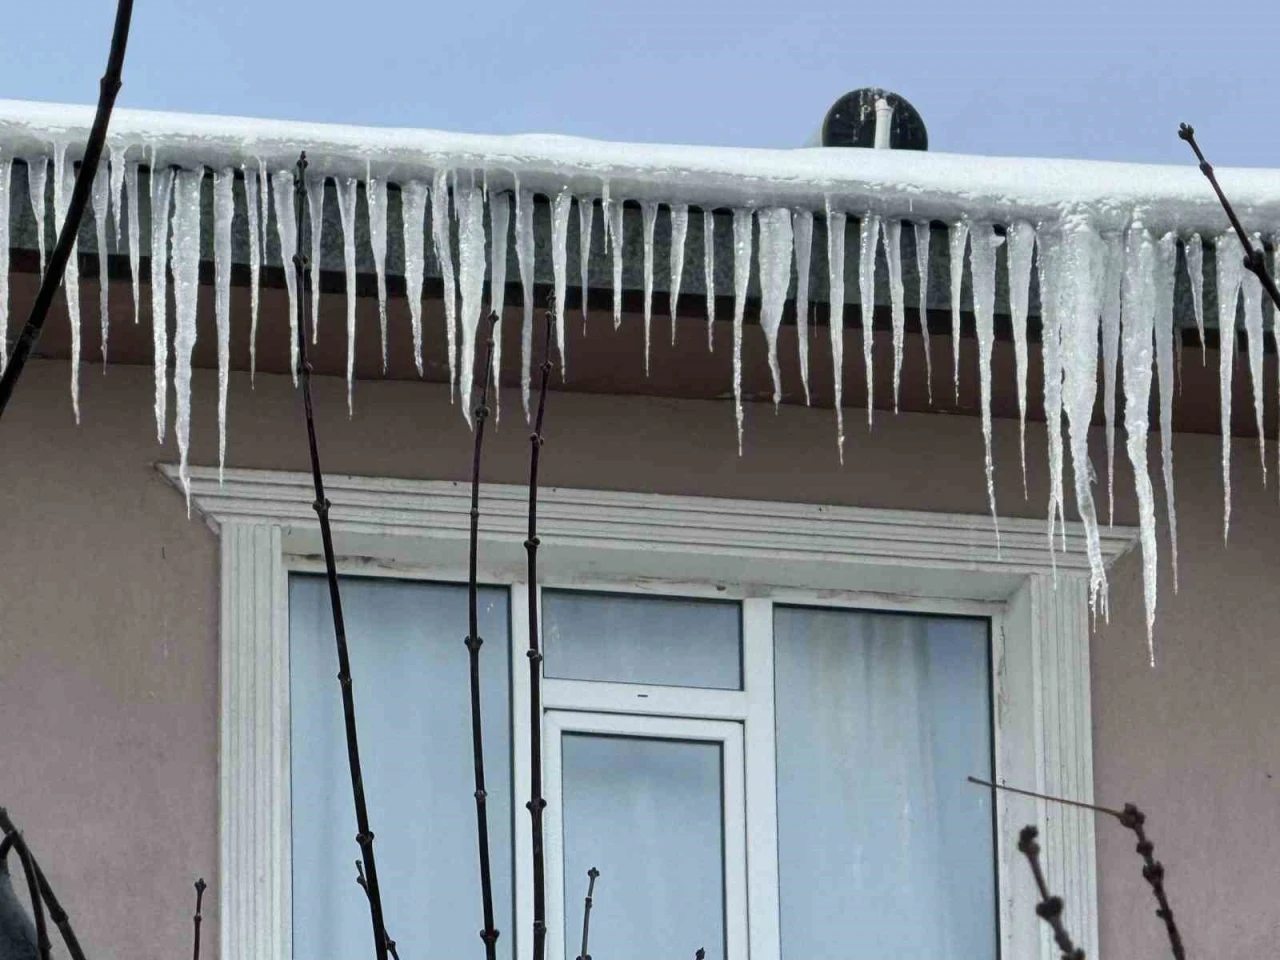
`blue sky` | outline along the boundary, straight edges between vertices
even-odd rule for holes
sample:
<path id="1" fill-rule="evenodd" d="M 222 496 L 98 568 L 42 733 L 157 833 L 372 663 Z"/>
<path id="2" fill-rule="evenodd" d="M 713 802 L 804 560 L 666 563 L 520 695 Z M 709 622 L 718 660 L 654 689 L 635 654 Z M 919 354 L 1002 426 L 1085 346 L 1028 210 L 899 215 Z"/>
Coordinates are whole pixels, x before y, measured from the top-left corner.
<path id="1" fill-rule="evenodd" d="M 1216 164 L 1280 167 L 1280 107 L 1274 94 L 1274 73 L 1280 61 L 1280 3 L 1249 0 L 1213 3 L 1079 0 L 1049 5 L 1040 0 L 900 0 L 871 4 L 848 0 L 645 0 L 491 0 L 486 4 L 395 0 L 137 0 L 120 105 L 198 112 L 487 132 L 552 132 L 622 140 L 786 147 L 805 143 L 837 95 L 872 84 L 895 90 L 917 105 L 929 129 L 932 149 L 966 153 L 1079 157 L 1184 163 L 1190 154 L 1175 135 L 1179 119 L 1191 121 Z M 8 5 L 0 66 L 0 97 L 88 103 L 95 99 L 115 8 L 113 0 L 28 0 Z"/>

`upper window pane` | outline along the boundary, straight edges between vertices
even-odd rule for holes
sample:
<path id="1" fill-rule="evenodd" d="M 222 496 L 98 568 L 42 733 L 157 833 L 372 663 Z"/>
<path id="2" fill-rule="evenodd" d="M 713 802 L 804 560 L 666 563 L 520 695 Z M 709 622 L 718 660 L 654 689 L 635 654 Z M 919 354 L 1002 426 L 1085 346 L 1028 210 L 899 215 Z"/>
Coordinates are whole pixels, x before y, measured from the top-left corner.
<path id="1" fill-rule="evenodd" d="M 465 957 L 480 951 L 476 932 L 483 927 L 476 861 L 477 849 L 470 716 L 466 586 L 343 577 L 342 592 L 363 771 L 388 929 L 400 943 L 415 945 L 416 956 Z M 343 960 L 369 957 L 371 934 L 367 902 L 355 881 L 356 831 L 328 587 L 323 577 L 293 575 L 290 580 L 290 642 L 293 911 L 293 956 L 299 960 Z M 479 592 L 479 628 L 486 641 L 480 660 L 493 886 L 499 928 L 498 957 L 511 958 L 512 854 L 509 591 L 486 587 Z"/>
<path id="2" fill-rule="evenodd" d="M 993 823 L 989 794 L 966 783 L 966 776 L 991 777 L 991 723 L 988 621 L 980 619 L 901 615 L 844 610 L 778 607 L 775 611 L 775 681 L 780 918 L 783 956 L 838 960 L 892 957 L 997 957 Z"/>
<path id="3" fill-rule="evenodd" d="M 734 602 L 615 593 L 543 590 L 544 673 L 553 678 L 738 690 L 742 687 L 740 605 Z"/>

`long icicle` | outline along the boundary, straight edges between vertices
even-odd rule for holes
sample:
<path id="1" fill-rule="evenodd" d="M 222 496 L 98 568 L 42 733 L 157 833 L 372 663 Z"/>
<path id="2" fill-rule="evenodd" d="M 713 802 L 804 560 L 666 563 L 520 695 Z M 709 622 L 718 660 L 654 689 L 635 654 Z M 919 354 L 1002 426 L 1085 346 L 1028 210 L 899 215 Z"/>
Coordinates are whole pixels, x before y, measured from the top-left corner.
<path id="1" fill-rule="evenodd" d="M 479 633 L 477 580 L 480 470 L 485 423 L 489 414 L 487 403 L 493 353 L 493 324 L 491 320 L 487 341 L 486 363 L 481 382 L 481 397 L 474 410 L 475 422 L 471 498 L 468 584 L 468 613 L 469 631 L 465 643 L 469 653 L 470 703 L 479 866 L 484 927 L 480 934 L 485 946 L 486 960 L 496 960 L 496 942 L 500 933 L 495 926 L 491 874 L 484 761 L 479 654 L 483 641 Z M 464 397 L 461 402 L 470 402 L 471 397 Z"/>
<path id="2" fill-rule="evenodd" d="M 1265 292 L 1257 277 L 1250 272 L 1242 278 L 1243 312 L 1251 383 L 1261 466 L 1263 487 L 1267 485 L 1266 445 L 1263 418 L 1265 389 L 1263 378 L 1264 338 L 1262 303 Z M 1262 250 L 1263 244 L 1261 236 L 1255 233 L 1252 238 L 1255 249 Z"/>
<path id="3" fill-rule="evenodd" d="M 890 289 L 891 319 L 893 350 L 893 369 L 892 391 L 895 414 L 899 411 L 900 382 L 904 351 L 905 325 L 905 294 L 903 280 L 901 250 L 902 222 L 894 217 L 882 222 L 882 240 L 885 251 Z"/>
<path id="4" fill-rule="evenodd" d="M 535 270 L 535 249 L 533 221 L 534 195 L 532 191 L 521 189 L 517 183 L 515 192 L 516 200 L 515 232 L 517 263 L 522 292 L 521 361 L 521 388 L 522 404 L 527 422 L 530 416 L 530 397 Z"/>
<path id="5" fill-rule="evenodd" d="M 568 267 L 567 252 L 568 225 L 572 204 L 572 195 L 566 187 L 556 197 L 552 206 L 552 258 L 553 268 L 555 325 L 557 334 L 557 346 L 562 380 L 567 369 L 564 332 L 564 317 Z"/>
<path id="6" fill-rule="evenodd" d="M 450 378 L 450 399 L 452 403 L 458 382 L 457 357 L 457 289 L 453 262 L 449 208 L 448 171 L 441 167 L 435 171 L 430 193 L 433 247 L 441 270 L 446 327 L 446 337 Z M 465 396 L 461 401 L 467 403 L 470 398 Z"/>
<path id="7" fill-rule="evenodd" d="M 107 222 L 110 200 L 110 174 L 107 162 L 100 162 L 92 184 L 92 195 L 91 200 L 95 223 L 95 237 L 97 249 L 99 302 L 101 341 L 100 347 L 104 369 L 107 361 L 109 329 L 108 295 L 109 289 L 108 277 Z"/>
<path id="8" fill-rule="evenodd" d="M 459 281 L 460 301 L 459 325 L 461 335 L 460 396 L 471 397 L 475 362 L 475 341 L 481 318 L 485 263 L 484 204 L 481 187 L 463 187 L 455 190 L 455 207 L 458 213 Z M 471 424 L 469 404 L 461 404 L 465 419 Z"/>
<path id="9" fill-rule="evenodd" d="M 156 169 L 154 157 L 151 172 L 151 252 L 150 261 L 155 393 L 154 405 L 158 442 L 164 443 L 167 418 L 168 366 L 169 346 L 167 324 L 167 281 L 169 208 L 175 172 L 170 168 Z"/>
<path id="10" fill-rule="evenodd" d="M 1207 347 L 1205 337 L 1204 296 L 1203 242 L 1199 233 L 1193 233 L 1185 243 L 1186 268 L 1192 294 L 1193 310 L 1202 352 L 1202 365 L 1207 364 Z"/>
<path id="11" fill-rule="evenodd" d="M 641 202 L 642 221 L 644 306 L 643 310 L 644 326 L 644 361 L 646 377 L 649 375 L 652 314 L 652 301 L 654 282 L 654 235 L 658 209 L 658 202 L 646 200 Z"/>
<path id="12" fill-rule="evenodd" d="M 490 259 L 490 311 L 494 318 L 494 343 L 493 382 L 495 405 L 495 421 L 500 420 L 501 351 L 502 343 L 502 316 L 504 311 L 508 256 L 510 213 L 510 194 L 504 191 L 492 193 L 489 200 L 491 254 Z"/>
<path id="13" fill-rule="evenodd" d="M 261 246 L 262 236 L 259 221 L 259 193 L 260 187 L 257 171 L 252 169 L 246 164 L 241 165 L 245 195 L 248 230 L 250 280 L 250 332 L 249 339 L 251 388 L 256 381 L 256 341 L 260 301 Z M 136 210 L 131 199 L 130 212 L 131 218 Z M 131 173 L 136 179 L 136 166 Z M 131 261 L 134 256 L 131 247 Z"/>
<path id="14" fill-rule="evenodd" d="M 926 381 L 928 404 L 933 406 L 931 349 L 928 321 L 928 295 L 931 225 L 930 221 L 915 221 L 913 225 L 916 253 L 918 284 L 918 303 L 919 319 L 926 370 Z"/>
<path id="15" fill-rule="evenodd" d="M 797 338 L 801 378 L 806 406 L 810 405 L 809 364 L 809 306 L 811 278 L 813 227 L 813 212 L 805 210 L 796 212 L 793 218 L 794 252 L 797 281 L 796 306 Z"/>
<path id="16" fill-rule="evenodd" d="M 388 196 L 386 178 L 372 175 L 371 166 L 367 163 L 366 194 L 368 210 L 371 247 L 375 269 L 377 288 L 382 368 L 384 375 L 387 370 L 387 339 L 388 329 L 386 273 Z"/>
<path id="17" fill-rule="evenodd" d="M 786 297 L 790 285 L 794 240 L 791 211 L 786 208 L 769 208 L 759 212 L 757 217 L 759 225 L 758 273 L 761 293 L 760 322 L 766 338 L 769 364 L 773 386 L 773 401 L 777 412 L 782 394 L 777 344 Z"/>
<path id="18" fill-rule="evenodd" d="M 980 399 L 987 494 L 994 527 L 998 554 L 1000 549 L 1000 536 L 995 494 L 992 447 L 991 388 L 991 363 L 994 338 L 994 321 L 996 262 L 996 249 L 1003 241 L 995 233 L 991 223 L 974 224 L 970 234 L 971 265 L 973 288 L 973 302 L 979 351 Z"/>
<path id="19" fill-rule="evenodd" d="M 135 325 L 140 324 L 140 304 L 141 300 L 140 285 L 140 261 L 141 253 L 139 211 L 139 178 L 138 162 L 129 160 L 126 164 L 125 178 L 127 192 L 127 209 L 129 225 L 127 232 L 127 242 L 134 307 Z"/>
<path id="20" fill-rule="evenodd" d="M 346 372 L 347 376 L 347 394 L 349 417 L 353 414 L 353 394 L 356 330 L 356 265 L 355 228 L 358 182 L 355 177 L 335 178 L 335 190 L 343 233 L 343 245 L 346 300 L 347 358 Z"/>
<path id="21" fill-rule="evenodd" d="M 955 404 L 959 404 L 959 366 L 964 255 L 969 229 L 967 222 L 961 221 L 949 225 L 948 232 L 950 279 L 951 325 L 954 391 Z"/>
<path id="22" fill-rule="evenodd" d="M 280 169 L 271 178 L 281 262 L 284 269 L 289 307 L 291 356 L 293 383 L 297 387 L 298 363 L 295 330 L 298 314 L 295 301 L 300 294 L 294 273 L 287 268 L 296 252 L 297 236 L 299 228 L 295 218 L 300 216 L 292 199 L 295 185 L 292 172 Z"/>
<path id="23" fill-rule="evenodd" d="M 735 413 L 737 424 L 738 453 L 741 457 L 743 444 L 742 365 L 742 347 L 745 305 L 749 280 L 752 248 L 753 211 L 749 208 L 733 210 L 734 272 L 735 297 L 733 327 L 733 366 Z"/>
<path id="24" fill-rule="evenodd" d="M 530 799 L 526 805 L 531 815 L 533 870 L 533 959 L 544 959 L 546 930 L 545 863 L 543 824 L 546 801 L 543 796 L 542 775 L 542 705 L 541 686 L 543 657 L 540 642 L 538 596 L 537 551 L 540 541 L 537 532 L 537 502 L 540 452 L 544 442 L 542 430 L 550 372 L 552 367 L 550 348 L 554 321 L 552 312 L 548 310 L 537 407 L 530 439 L 531 446 L 528 503 L 528 530 L 525 544 L 527 555 L 527 573 L 526 584 L 528 604 L 529 636 L 528 658 L 530 683 Z"/>
<path id="25" fill-rule="evenodd" d="M 175 435 L 179 452 L 179 474 L 190 515 L 190 481 L 188 468 L 191 402 L 192 356 L 197 337 L 197 302 L 199 279 L 201 210 L 200 198 L 204 169 L 193 170 L 182 169 L 175 173 L 174 206 L 172 225 L 172 254 L 175 313 L 174 350 Z"/>
<path id="26" fill-rule="evenodd" d="M 415 366 L 419 377 L 423 376 L 422 317 L 422 294 L 425 270 L 425 222 L 428 190 L 424 182 L 412 180 L 401 184 L 403 241 L 404 251 L 406 293 L 410 314 Z"/>
<path id="27" fill-rule="evenodd" d="M 367 878 L 364 887 L 370 909 L 376 960 L 387 960 L 388 946 L 373 843 L 374 837 L 369 822 L 359 750 L 351 670 L 329 513 L 330 503 L 325 495 L 314 418 L 310 379 L 312 370 L 307 354 L 305 312 L 307 300 L 305 289 L 309 276 L 300 238 L 295 232 L 292 261 L 295 284 L 304 294 L 295 300 L 293 308 L 304 312 L 301 321 L 295 316 L 291 325 L 295 334 L 315 498 L 313 504 L 319 522 L 330 598 L 339 671 L 338 676 L 343 705 L 345 735 L 357 825 L 357 842 L 361 850 L 361 860 L 358 864 Z M 298 177 L 292 181 L 295 230 L 301 230 L 306 160 L 304 153 L 298 161 Z"/>
<path id="28" fill-rule="evenodd" d="M 837 428 L 837 445 L 839 461 L 843 465 L 844 428 L 843 417 L 844 331 L 846 231 L 847 221 L 845 213 L 833 210 L 828 199 L 826 205 L 826 218 L 829 272 L 829 333 L 833 366 L 834 404 Z"/>
<path id="29" fill-rule="evenodd" d="M 312 344 L 317 343 L 320 306 L 320 285 L 318 281 L 321 262 L 323 227 L 323 213 L 326 178 L 323 174 L 309 174 L 306 183 L 307 208 L 310 230 L 310 262 L 315 280 L 312 284 Z"/>
<path id="30" fill-rule="evenodd" d="M 78 240 L 73 236 L 70 254 L 66 262 L 63 285 L 66 298 L 71 336 L 70 376 L 71 396 L 75 422 L 80 423 L 79 381 L 81 346 L 81 309 L 79 289 Z M 54 202 L 56 221 L 60 233 L 68 218 L 71 196 L 74 186 L 75 176 L 72 164 L 67 163 L 67 143 L 56 144 L 54 159 Z"/>
<path id="31" fill-rule="evenodd" d="M 860 222 L 859 271 L 859 286 L 862 329 L 862 343 L 866 381 L 867 421 L 869 429 L 872 424 L 874 405 L 874 378 L 873 363 L 876 249 L 880 230 L 880 218 L 866 211 Z"/>
<path id="32" fill-rule="evenodd" d="M 703 209 L 704 274 L 708 351 L 714 351 L 715 295 L 714 243 L 715 239 L 715 219 L 712 209 Z"/>
<path id="33" fill-rule="evenodd" d="M 671 343 L 674 347 L 676 337 L 678 302 L 681 290 L 685 258 L 685 249 L 688 229 L 689 211 L 688 205 L 676 203 L 669 206 L 671 226 L 670 255 L 669 310 L 671 322 Z"/>
<path id="34" fill-rule="evenodd" d="M 1054 562 L 1054 535 L 1061 529 L 1062 546 L 1065 550 L 1065 499 L 1063 477 L 1062 405 L 1062 331 L 1064 316 L 1060 300 L 1062 296 L 1060 279 L 1061 239 L 1056 230 L 1047 230 L 1042 227 L 1037 233 L 1037 262 L 1042 311 L 1043 401 L 1047 427 L 1050 488 L 1048 511 L 1048 529 L 1051 563 Z"/>
<path id="35" fill-rule="evenodd" d="M 589 272 L 594 214 L 595 207 L 592 198 L 578 197 L 577 202 L 579 225 L 579 260 L 581 295 L 581 310 L 585 334 L 588 307 Z"/>
<path id="36" fill-rule="evenodd" d="M 1119 234 L 1109 234 L 1103 237 L 1105 253 L 1101 315 L 1101 328 L 1104 383 L 1104 416 L 1106 427 L 1108 505 L 1108 524 L 1114 524 L 1114 467 L 1115 455 L 1117 366 L 1119 355 L 1121 312 L 1121 288 L 1124 272 L 1124 251 L 1123 240 Z"/>
<path id="37" fill-rule="evenodd" d="M 1231 509 L 1230 459 L 1231 455 L 1231 421 L 1233 364 L 1237 341 L 1236 336 L 1237 303 L 1244 279 L 1243 254 L 1241 243 L 1232 232 L 1225 232 L 1218 239 L 1216 245 L 1216 258 L 1219 341 L 1220 425 L 1222 437 L 1222 468 L 1224 499 L 1223 539 L 1225 543 L 1229 533 Z"/>
<path id="38" fill-rule="evenodd" d="M 234 170 L 230 167 L 225 167 L 214 174 L 214 226 L 213 237 L 215 268 L 215 318 L 217 335 L 219 462 L 219 482 L 222 483 L 226 446 L 226 427 L 230 358 L 230 297 L 232 254 L 232 228 L 234 212 L 233 192 Z"/>
<path id="39" fill-rule="evenodd" d="M 1020 448 L 1022 479 L 1025 500 L 1028 495 L 1026 458 L 1026 427 L 1028 352 L 1027 321 L 1029 309 L 1030 284 L 1036 235 L 1034 226 L 1026 221 L 1017 221 L 1009 227 L 1007 255 L 1010 313 L 1015 353 L 1016 380 L 1019 417 Z"/>
<path id="40" fill-rule="evenodd" d="M 47 262 L 47 243 L 46 239 L 47 221 L 47 199 L 48 157 L 26 158 L 28 181 L 28 192 L 35 224 L 41 276 L 46 272 Z"/>
<path id="41" fill-rule="evenodd" d="M 1155 353 L 1159 392 L 1159 420 L 1161 439 L 1161 457 L 1167 515 L 1170 533 L 1173 592 L 1178 592 L 1178 541 L 1172 449 L 1173 435 L 1172 421 L 1174 386 L 1173 344 L 1175 335 L 1174 296 L 1176 273 L 1176 234 L 1167 233 L 1160 239 L 1157 249 L 1157 271 L 1154 328 Z"/>

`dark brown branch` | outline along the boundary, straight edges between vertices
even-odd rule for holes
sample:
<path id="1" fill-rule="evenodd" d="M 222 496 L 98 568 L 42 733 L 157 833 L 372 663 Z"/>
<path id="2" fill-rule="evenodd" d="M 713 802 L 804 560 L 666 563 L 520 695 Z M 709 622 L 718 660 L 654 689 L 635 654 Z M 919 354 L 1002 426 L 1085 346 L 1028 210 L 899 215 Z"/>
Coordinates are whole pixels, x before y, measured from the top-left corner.
<path id="1" fill-rule="evenodd" d="M 202 918 L 202 901 L 204 892 L 207 886 L 203 878 L 199 878 L 194 885 L 196 892 L 196 909 L 193 918 L 193 960 L 199 960 L 200 952 L 200 938 Z"/>
<path id="2" fill-rule="evenodd" d="M 367 880 L 364 874 L 362 862 L 358 858 L 355 862 L 357 873 L 357 883 L 364 891 L 367 897 L 369 894 L 369 889 Z M 384 939 L 386 943 L 388 951 L 394 960 L 399 960 L 396 943 L 390 936 L 384 926 L 383 933 Z"/>
<path id="3" fill-rule="evenodd" d="M 361 769 L 349 657 L 329 514 L 330 503 L 325 496 L 317 442 L 310 383 L 311 365 L 307 355 L 307 308 L 309 304 L 309 271 L 302 241 L 302 206 L 305 193 L 306 156 L 304 152 L 298 161 L 294 201 L 297 235 L 293 262 L 297 278 L 299 321 L 297 328 L 299 375 L 302 389 L 315 497 L 313 506 L 319 521 L 333 618 L 339 670 L 338 674 L 343 704 L 346 741 L 358 833 L 356 837 L 368 875 L 366 892 L 369 904 L 377 960 L 387 960 L 388 950 L 373 845 L 374 835 L 370 828 Z"/>
<path id="4" fill-rule="evenodd" d="M 595 881 L 601 875 L 597 868 L 593 867 L 588 871 L 588 890 L 585 898 L 582 929 L 581 948 L 577 960 L 592 960 L 588 951 L 590 915 L 593 905 L 593 897 Z"/>
<path id="5" fill-rule="evenodd" d="M 542 429 L 549 377 L 552 365 L 550 352 L 554 318 L 554 310 L 547 310 L 546 327 L 538 401 L 531 439 L 528 520 L 528 531 L 525 543 L 527 554 L 527 583 L 529 630 L 530 722 L 530 799 L 526 806 L 531 815 L 533 866 L 533 960 L 544 960 L 546 931 L 545 882 L 545 863 L 543 821 L 546 802 L 542 794 L 542 754 L 541 731 L 542 716 L 541 683 L 543 656 L 541 652 L 538 609 L 537 550 L 540 542 L 536 525 L 539 461 L 543 442 Z"/>
<path id="6" fill-rule="evenodd" d="M 13 825 L 4 809 L 0 807 L 0 828 L 4 831 L 3 852 L 6 856 L 10 848 L 16 853 L 23 868 L 35 921 L 37 948 L 40 960 L 49 960 L 51 953 L 51 945 L 48 935 L 43 902 L 39 887 L 38 874 L 34 858 L 21 833 Z"/>
<path id="7" fill-rule="evenodd" d="M 66 217 L 60 228 L 57 241 L 26 323 L 16 343 L 0 381 L 0 416 L 4 412 L 27 360 L 39 339 L 56 291 L 61 282 L 79 232 L 105 142 L 111 114 L 121 85 L 121 75 L 128 40 L 133 4 L 132 0 L 118 0 L 108 61 L 100 83 L 99 97 L 93 122 L 69 203 Z M 43 216 L 39 216 L 37 227 L 44 230 Z"/>
<path id="8" fill-rule="evenodd" d="M 1209 182 L 1216 194 L 1245 252 L 1244 266 L 1255 274 L 1268 293 L 1276 307 L 1280 309 L 1280 290 L 1266 268 L 1264 251 L 1254 247 L 1240 220 L 1217 180 L 1213 166 L 1207 160 L 1196 141 L 1194 129 L 1188 124 L 1181 123 L 1178 136 L 1191 146 L 1199 162 L 1199 168 Z"/>
<path id="9" fill-rule="evenodd" d="M 1062 960 L 1084 960 L 1085 954 L 1084 949 L 1075 947 L 1062 922 L 1063 902 L 1061 898 L 1050 894 L 1040 863 L 1040 847 L 1036 840 L 1038 833 L 1036 827 L 1028 825 L 1019 834 L 1018 848 L 1026 857 L 1030 865 L 1042 900 L 1036 907 L 1036 912 L 1052 929 L 1055 941 L 1061 951 Z"/>
<path id="10" fill-rule="evenodd" d="M 1145 815 L 1134 804 L 1126 804 L 1120 819 L 1122 825 L 1134 832 L 1138 840 L 1136 849 L 1144 861 L 1142 873 L 1144 878 L 1150 885 L 1158 905 L 1156 915 L 1164 922 L 1173 957 L 1177 960 L 1185 960 L 1185 949 L 1164 889 L 1164 866 L 1153 857 L 1154 848 L 1144 831 Z"/>
<path id="11" fill-rule="evenodd" d="M 477 833 L 484 928 L 479 933 L 485 945 L 486 960 L 495 960 L 499 932 L 494 922 L 483 748 L 479 654 L 483 641 L 479 633 L 477 581 L 480 466 L 485 425 L 490 411 L 487 404 L 488 391 L 492 370 L 494 343 L 494 326 L 499 318 L 492 314 L 486 344 L 485 374 L 481 379 L 481 398 L 474 411 L 475 427 L 471 496 L 468 595 L 469 633 L 464 642 L 469 652 L 471 712 Z M 461 402 L 471 402 L 469 396 Z"/>
<path id="12" fill-rule="evenodd" d="M 30 860 L 40 895 L 49 912 L 49 916 L 58 928 L 72 960 L 86 960 L 85 955 L 71 924 L 68 916 L 46 878 L 37 859 L 31 854 Z M 30 852 L 4 809 L 0 807 L 0 832 L 4 833 L 4 838 L 0 843 L 0 861 L 4 860 L 10 848 L 16 849 L 19 842 L 23 842 L 23 848 Z"/>
<path id="13" fill-rule="evenodd" d="M 1081 801 L 1071 800 L 1055 796 L 992 782 L 971 776 L 966 779 L 973 784 L 1033 798 L 1046 800 L 1055 803 L 1089 810 L 1110 815 L 1120 819 L 1123 815 L 1121 811 Z"/>

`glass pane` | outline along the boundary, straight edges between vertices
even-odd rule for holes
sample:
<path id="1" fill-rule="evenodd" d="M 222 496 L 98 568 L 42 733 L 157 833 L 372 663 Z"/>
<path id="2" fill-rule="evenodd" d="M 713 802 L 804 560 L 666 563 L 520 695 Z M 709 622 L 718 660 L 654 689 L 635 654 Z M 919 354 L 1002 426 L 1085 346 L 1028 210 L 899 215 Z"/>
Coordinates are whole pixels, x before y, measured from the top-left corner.
<path id="1" fill-rule="evenodd" d="M 350 652 L 361 758 L 388 931 L 417 956 L 464 957 L 482 950 L 476 932 L 482 928 L 471 754 L 466 587 L 406 581 L 343 577 L 342 595 Z M 290 642 L 294 956 L 300 960 L 368 960 L 372 935 L 366 898 L 355 882 L 354 861 L 359 857 L 327 582 L 321 577 L 293 576 L 290 582 Z M 480 591 L 480 630 L 486 641 L 481 654 L 490 839 L 500 956 L 511 957 L 512 873 L 508 592 L 493 588 Z"/>
<path id="2" fill-rule="evenodd" d="M 996 902 L 992 812 L 988 792 L 971 787 L 966 776 L 991 776 L 988 624 L 986 620 L 779 607 L 775 612 L 775 684 L 781 935 L 784 956 L 813 958 L 996 957 Z"/>
<path id="3" fill-rule="evenodd" d="M 566 733 L 563 739 L 564 904 L 565 957 L 570 960 L 578 955 L 587 871 L 594 866 L 601 871 L 592 915 L 590 954 L 615 960 L 652 960 L 662 957 L 692 957 L 698 946 L 706 948 L 708 960 L 724 960 L 724 904 L 721 745 L 716 743 Z"/>
<path id="4" fill-rule="evenodd" d="M 547 677 L 741 690 L 741 608 L 736 602 L 642 596 L 631 594 L 543 590 L 544 670 Z"/>

